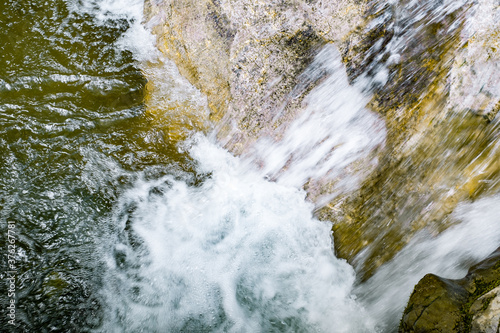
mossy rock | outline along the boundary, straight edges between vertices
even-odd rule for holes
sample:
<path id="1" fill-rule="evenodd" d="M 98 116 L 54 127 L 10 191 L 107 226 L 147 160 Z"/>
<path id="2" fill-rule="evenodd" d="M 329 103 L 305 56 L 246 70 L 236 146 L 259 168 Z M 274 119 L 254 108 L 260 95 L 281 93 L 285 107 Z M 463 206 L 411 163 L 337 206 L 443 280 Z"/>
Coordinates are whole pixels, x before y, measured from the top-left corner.
<path id="1" fill-rule="evenodd" d="M 467 300 L 467 292 L 464 287 L 455 281 L 442 278 L 432 274 L 427 274 L 416 286 L 407 307 L 404 312 L 400 328 L 400 332 L 464 332 L 465 330 L 462 312 L 462 306 Z"/>
<path id="2" fill-rule="evenodd" d="M 482 318 L 481 327 L 493 326 L 498 328 L 498 319 L 500 315 L 500 308 L 491 308 L 487 317 L 481 315 L 489 306 L 498 293 L 488 294 L 500 285 L 500 247 L 485 260 L 472 267 L 464 278 L 459 280 L 453 280 L 442 278 L 432 274 L 427 275 L 416 285 L 405 310 L 400 325 L 399 332 L 466 332 L 477 331 L 478 323 L 478 318 Z M 488 318 L 496 322 L 489 325 Z"/>

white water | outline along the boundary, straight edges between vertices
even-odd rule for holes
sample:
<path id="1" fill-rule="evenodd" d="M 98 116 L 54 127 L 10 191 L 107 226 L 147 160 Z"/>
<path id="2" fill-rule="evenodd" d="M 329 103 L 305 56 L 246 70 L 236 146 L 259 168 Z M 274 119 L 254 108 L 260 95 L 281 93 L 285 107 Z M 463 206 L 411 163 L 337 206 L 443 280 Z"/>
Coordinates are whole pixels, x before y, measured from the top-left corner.
<path id="1" fill-rule="evenodd" d="M 124 228 L 127 220 L 131 223 L 132 233 L 140 237 L 143 247 L 136 251 L 129 243 L 116 244 L 115 256 L 128 257 L 125 270 L 115 266 L 116 259 L 110 260 L 114 284 L 111 296 L 116 316 L 113 321 L 118 325 L 117 330 L 174 331 L 217 331 L 242 332 L 297 331 L 320 332 L 353 332 L 372 331 L 370 319 L 351 297 L 351 289 L 355 278 L 353 270 L 344 260 L 337 259 L 333 254 L 329 223 L 320 222 L 312 217 L 312 205 L 306 202 L 304 191 L 264 180 L 260 174 L 245 167 L 241 161 L 202 137 L 191 148 L 191 154 L 199 161 L 199 173 L 211 173 L 199 188 L 170 176 L 151 182 L 141 181 L 121 198 L 116 219 Z M 132 207 L 136 207 L 132 213 L 124 213 Z"/>
<path id="2" fill-rule="evenodd" d="M 300 116 L 289 125 L 278 143 L 264 137 L 259 140 L 252 151 L 244 156 L 255 161 L 267 177 L 281 184 L 300 187 L 310 180 L 326 182 L 331 181 L 335 182 L 329 190 L 329 195 L 315 201 L 318 206 L 325 203 L 340 193 L 357 189 L 361 180 L 378 164 L 374 151 L 385 144 L 385 126 L 382 119 L 365 108 L 370 98 L 362 93 L 362 82 L 356 86 L 350 86 L 339 52 L 333 44 L 328 44 L 321 50 L 312 63 L 301 76 L 301 85 L 313 81 L 322 75 L 326 75 L 326 79 L 308 94 L 304 102 L 307 106 Z"/>
<path id="3" fill-rule="evenodd" d="M 376 163 L 373 152 L 383 144 L 385 135 L 382 121 L 364 108 L 368 97 L 348 84 L 337 50 L 330 44 L 318 57 L 309 70 L 312 76 L 315 70 L 327 70 L 330 76 L 307 96 L 308 108 L 288 129 L 279 143 L 262 138 L 244 159 L 234 157 L 203 136 L 199 136 L 183 145 L 197 163 L 197 173 L 206 176 L 202 183 L 195 185 L 188 175 L 175 173 L 157 180 L 140 180 L 122 196 L 116 206 L 113 221 L 121 233 L 106 246 L 107 271 L 102 292 L 107 301 L 107 318 L 101 330 L 105 332 L 175 331 L 245 332 L 296 331 L 315 332 L 363 332 L 388 331 L 394 328 L 415 283 L 428 272 L 455 278 L 463 277 L 469 265 L 487 256 L 500 242 L 500 229 L 496 220 L 499 215 L 499 197 L 487 198 L 472 204 L 464 204 L 452 215 L 458 225 L 435 238 L 421 233 L 390 262 L 383 266 L 371 280 L 354 288 L 355 275 L 351 266 L 334 256 L 330 223 L 317 221 L 312 215 L 313 207 L 300 187 L 311 178 L 336 181 L 334 195 L 356 189 L 363 177 Z M 135 23 L 117 47 L 129 48 L 140 61 L 155 59 L 152 37 L 139 25 L 143 1 L 132 1 L 125 11 L 122 2 L 103 1 L 84 10 L 98 10 L 103 21 L 106 15 L 122 15 L 133 19 Z"/>

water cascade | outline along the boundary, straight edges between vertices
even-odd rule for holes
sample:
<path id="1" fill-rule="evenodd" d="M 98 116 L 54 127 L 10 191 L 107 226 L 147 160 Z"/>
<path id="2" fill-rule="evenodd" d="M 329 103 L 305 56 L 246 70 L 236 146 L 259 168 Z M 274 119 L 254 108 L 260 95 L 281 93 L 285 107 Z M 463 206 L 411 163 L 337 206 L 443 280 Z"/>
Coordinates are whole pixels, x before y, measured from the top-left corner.
<path id="1" fill-rule="evenodd" d="M 2 237 L 1 327 L 10 332 L 396 332 L 414 286 L 429 272 L 450 279 L 464 278 L 469 268 L 487 257 L 500 246 L 499 110 L 500 104 L 498 29 L 500 6 L 492 0 L 425 3 L 413 1 L 375 1 L 328 4 L 323 1 L 298 1 L 294 4 L 217 1 L 187 2 L 127 0 L 50 0 L 46 2 L 6 0 L 0 7 L 1 40 L 0 71 L 0 198 Z"/>

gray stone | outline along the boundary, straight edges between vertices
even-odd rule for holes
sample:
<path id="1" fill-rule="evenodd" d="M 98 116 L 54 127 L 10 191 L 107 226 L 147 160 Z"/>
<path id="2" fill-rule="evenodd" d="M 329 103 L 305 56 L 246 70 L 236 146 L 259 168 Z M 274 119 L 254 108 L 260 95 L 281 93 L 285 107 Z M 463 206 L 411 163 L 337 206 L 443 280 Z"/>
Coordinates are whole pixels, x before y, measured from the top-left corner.
<path id="1" fill-rule="evenodd" d="M 472 305 L 469 311 L 473 315 L 471 329 L 471 333 L 495 333 L 499 332 L 500 322 L 500 287 L 498 287 L 478 298 Z"/>

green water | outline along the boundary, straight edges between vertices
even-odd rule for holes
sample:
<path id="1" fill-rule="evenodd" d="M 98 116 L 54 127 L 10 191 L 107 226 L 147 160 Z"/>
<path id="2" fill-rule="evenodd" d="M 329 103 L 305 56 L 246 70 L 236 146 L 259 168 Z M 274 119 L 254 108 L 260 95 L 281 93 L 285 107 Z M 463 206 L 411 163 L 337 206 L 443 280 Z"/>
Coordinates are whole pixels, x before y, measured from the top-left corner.
<path id="1" fill-rule="evenodd" d="M 130 52 L 118 49 L 114 44 L 131 24 L 127 19 L 117 17 L 98 24 L 92 14 L 71 12 L 64 0 L 3 0 L 0 4 L 0 240 L 1 255 L 0 331 L 55 332 L 87 331 L 100 326 L 103 319 L 102 300 L 98 293 L 102 278 L 98 251 L 105 236 L 114 230 L 108 218 L 117 196 L 132 183 L 135 171 L 144 171 L 147 177 L 157 177 L 183 165 L 175 162 L 183 158 L 164 142 L 144 112 L 142 101 L 145 81 Z M 8 323 L 7 309 L 10 299 L 7 293 L 7 224 L 15 225 L 16 308 L 15 327 Z"/>

